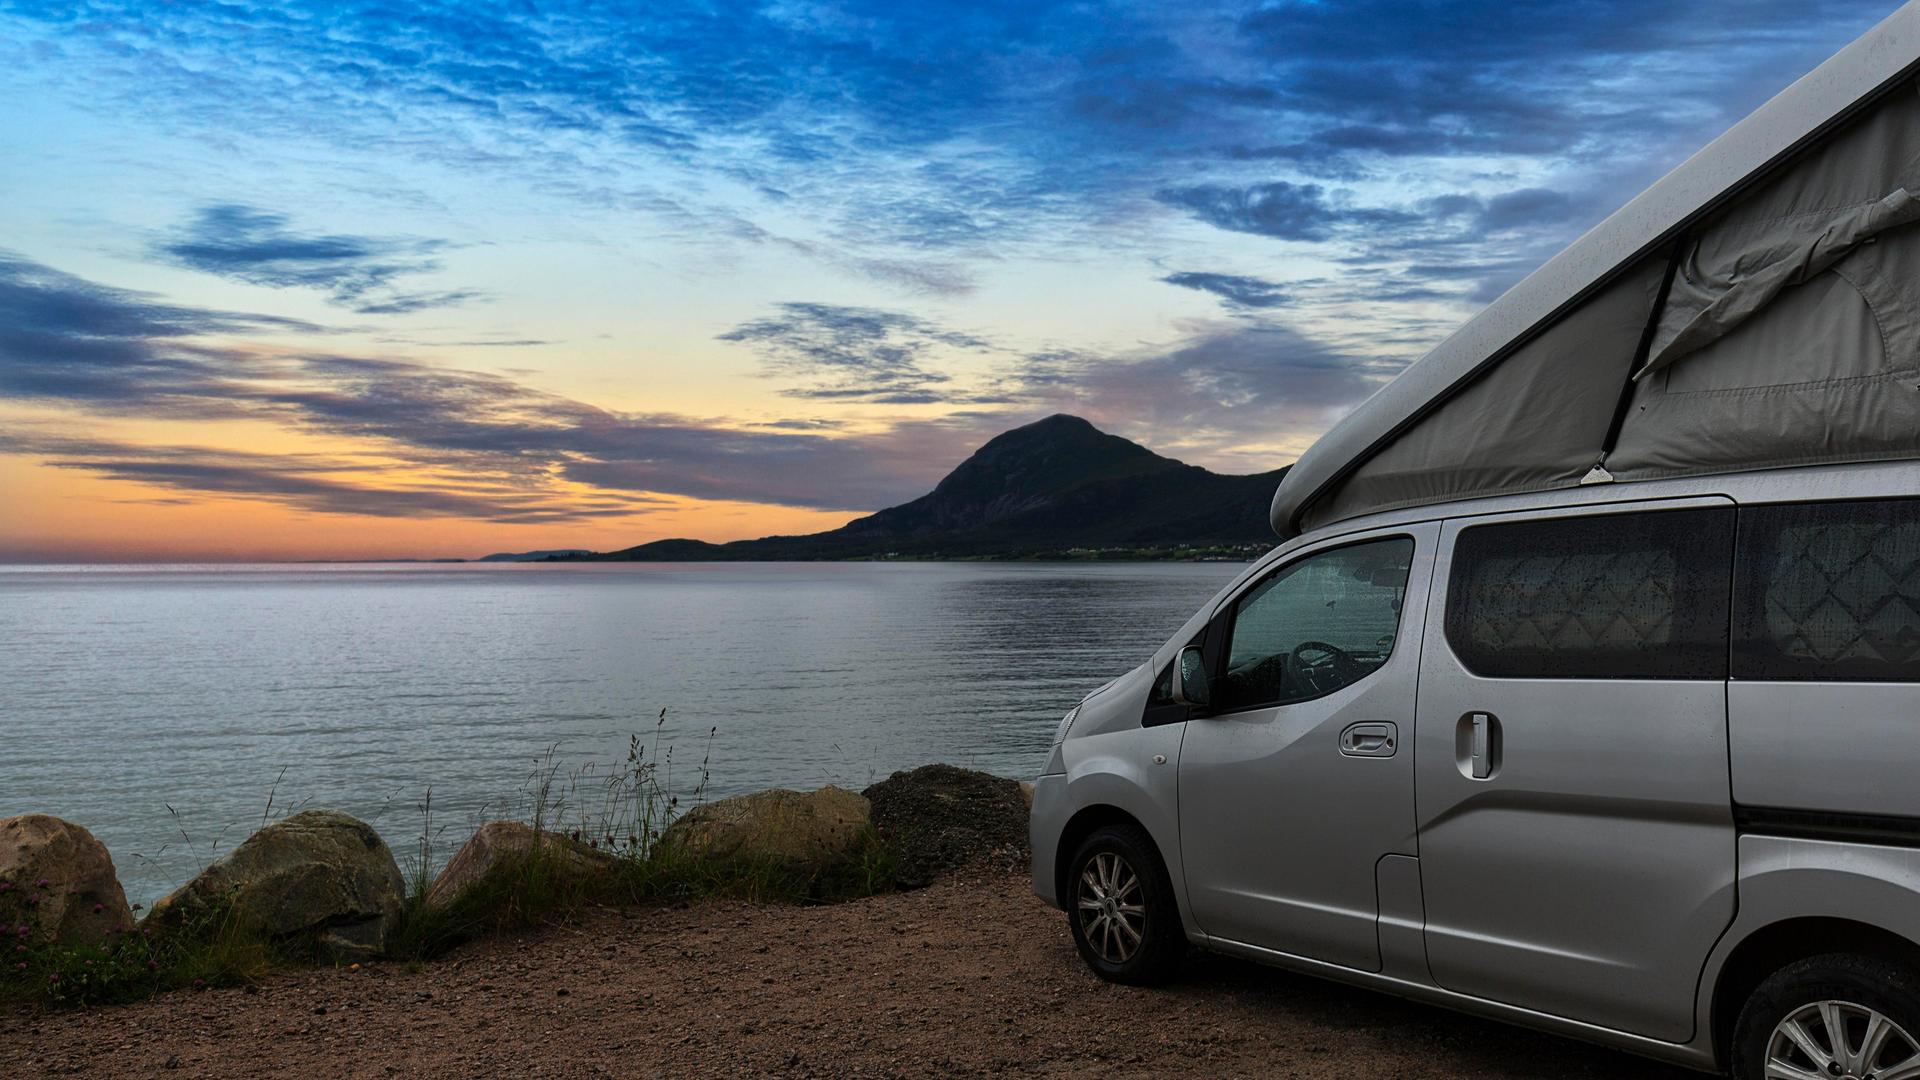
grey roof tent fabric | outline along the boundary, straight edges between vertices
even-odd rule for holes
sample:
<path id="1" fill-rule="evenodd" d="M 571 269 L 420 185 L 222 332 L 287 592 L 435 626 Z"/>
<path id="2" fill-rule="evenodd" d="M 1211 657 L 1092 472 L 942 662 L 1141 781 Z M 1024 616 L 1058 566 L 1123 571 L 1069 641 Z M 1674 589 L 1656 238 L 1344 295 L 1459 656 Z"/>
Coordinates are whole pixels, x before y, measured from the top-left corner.
<path id="1" fill-rule="evenodd" d="M 1486 495 L 1567 487 L 1595 479 L 1619 482 L 1839 461 L 1920 458 L 1920 82 L 1920 0 L 1915 0 L 1750 116 L 1500 298 L 1344 419 L 1291 468 L 1275 495 L 1271 521 L 1282 537 L 1376 511 Z"/>

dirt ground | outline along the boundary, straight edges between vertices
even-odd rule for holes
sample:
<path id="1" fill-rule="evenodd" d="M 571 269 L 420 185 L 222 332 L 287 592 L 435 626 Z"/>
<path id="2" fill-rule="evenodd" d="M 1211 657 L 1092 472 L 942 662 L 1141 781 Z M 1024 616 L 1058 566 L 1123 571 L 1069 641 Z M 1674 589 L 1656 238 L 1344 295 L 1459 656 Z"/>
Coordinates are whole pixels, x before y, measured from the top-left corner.
<path id="1" fill-rule="evenodd" d="M 925 890 L 825 908 L 760 907 L 733 903 L 593 916 L 574 926 L 474 945 L 414 973 L 393 965 L 282 974 L 255 988 L 173 993 L 136 1005 L 77 1012 L 0 1014 L 0 1076 L 443 1077 L 921 1076 L 1008 1073 L 1064 1077 L 1248 1076 L 1314 1078 L 1623 1078 L 1665 1080 L 1694 1076 L 1619 1054 L 1228 959 L 1195 955 L 1173 987 L 1145 991 L 1100 983 L 1077 960 L 1062 916 L 1033 899 L 1022 876 L 948 878 Z"/>

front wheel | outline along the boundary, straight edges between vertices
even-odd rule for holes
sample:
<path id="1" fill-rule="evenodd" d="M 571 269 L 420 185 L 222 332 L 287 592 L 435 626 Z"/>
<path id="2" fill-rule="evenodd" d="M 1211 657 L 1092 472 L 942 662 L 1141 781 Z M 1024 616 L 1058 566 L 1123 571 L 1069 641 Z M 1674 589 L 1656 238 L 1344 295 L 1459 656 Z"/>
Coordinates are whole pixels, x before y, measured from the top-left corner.
<path id="1" fill-rule="evenodd" d="M 1805 959 L 1785 967 L 1762 983 L 1742 1010 L 1733 1037 L 1733 1071 L 1734 1080 L 1920 1080 L 1920 981 L 1913 973 L 1881 960 L 1855 954 L 1832 954 Z"/>
<path id="2" fill-rule="evenodd" d="M 1102 980 L 1136 985 L 1158 984 L 1171 977 L 1184 951 L 1185 941 L 1170 879 L 1149 836 L 1136 826 L 1116 825 L 1097 829 L 1077 848 L 1068 885 L 1069 918 L 1076 947 L 1084 961 Z"/>

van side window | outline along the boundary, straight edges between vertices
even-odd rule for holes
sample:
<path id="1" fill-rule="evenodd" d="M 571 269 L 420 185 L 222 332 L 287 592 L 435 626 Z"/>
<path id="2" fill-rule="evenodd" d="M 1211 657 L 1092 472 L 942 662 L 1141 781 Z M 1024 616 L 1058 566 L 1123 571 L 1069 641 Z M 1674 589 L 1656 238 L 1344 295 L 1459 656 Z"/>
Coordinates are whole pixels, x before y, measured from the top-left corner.
<path id="1" fill-rule="evenodd" d="M 1463 530 L 1456 540 L 1447 590 L 1446 639 L 1468 669 L 1484 677 L 1641 680 L 1724 679 L 1727 673 L 1729 600 L 1734 509 L 1710 508 L 1548 519 L 1477 526 Z"/>
<path id="2" fill-rule="evenodd" d="M 1214 711 L 1229 711 L 1302 701 L 1326 695 L 1362 679 L 1382 666 L 1392 653 L 1415 545 L 1411 539 L 1398 537 L 1352 545 L 1308 556 L 1286 566 L 1242 595 L 1235 603 L 1224 675 L 1214 690 Z"/>
<path id="3" fill-rule="evenodd" d="M 1920 500 L 1900 499 L 1742 508 L 1737 560 L 1734 677 L 1761 680 L 1845 680 L 1920 682 Z"/>

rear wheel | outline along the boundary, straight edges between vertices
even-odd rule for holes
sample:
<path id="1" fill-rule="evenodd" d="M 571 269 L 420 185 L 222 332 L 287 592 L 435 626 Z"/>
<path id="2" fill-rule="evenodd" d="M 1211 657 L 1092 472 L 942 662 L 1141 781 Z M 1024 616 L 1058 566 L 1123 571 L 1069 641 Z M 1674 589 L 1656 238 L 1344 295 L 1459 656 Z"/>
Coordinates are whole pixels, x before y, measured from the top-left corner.
<path id="1" fill-rule="evenodd" d="M 1774 973 L 1753 994 L 1739 1016 L 1733 1042 L 1733 1074 L 1736 1080 L 1920 1080 L 1920 980 L 1911 972 L 1882 960 L 1856 954 L 1830 954 L 1799 961 Z"/>
<path id="2" fill-rule="evenodd" d="M 1139 985 L 1156 984 L 1170 979 L 1184 951 L 1185 941 L 1170 879 L 1149 836 L 1137 826 L 1117 825 L 1097 829 L 1076 849 L 1067 888 L 1068 913 L 1075 943 L 1082 958 L 1097 975 L 1109 981 Z"/>

